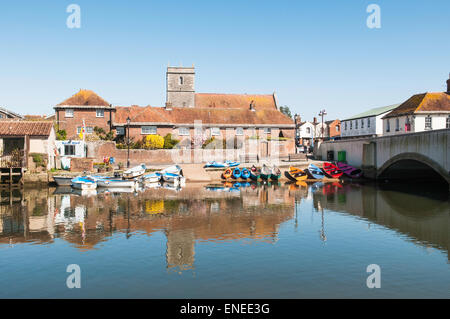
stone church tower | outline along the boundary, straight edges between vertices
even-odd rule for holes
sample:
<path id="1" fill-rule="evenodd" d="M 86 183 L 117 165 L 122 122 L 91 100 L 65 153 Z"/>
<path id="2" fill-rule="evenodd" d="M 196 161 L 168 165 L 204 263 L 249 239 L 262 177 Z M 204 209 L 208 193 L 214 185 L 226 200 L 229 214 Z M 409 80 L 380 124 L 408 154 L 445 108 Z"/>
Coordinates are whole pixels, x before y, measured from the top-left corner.
<path id="1" fill-rule="evenodd" d="M 167 69 L 166 78 L 166 105 L 176 107 L 195 107 L 195 90 L 194 86 L 195 78 L 195 71 L 194 67 L 170 67 L 170 65 Z"/>

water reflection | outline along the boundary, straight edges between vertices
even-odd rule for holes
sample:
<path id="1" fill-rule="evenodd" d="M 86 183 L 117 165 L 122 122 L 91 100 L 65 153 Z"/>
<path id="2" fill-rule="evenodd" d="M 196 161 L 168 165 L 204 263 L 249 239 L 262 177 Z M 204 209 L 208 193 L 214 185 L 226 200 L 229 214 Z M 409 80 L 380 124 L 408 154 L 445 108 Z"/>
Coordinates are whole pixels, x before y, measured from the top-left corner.
<path id="1" fill-rule="evenodd" d="M 280 225 L 292 219 L 295 227 L 299 232 L 299 208 L 302 201 L 312 201 L 315 211 L 321 214 L 321 227 L 318 238 L 324 243 L 331 241 L 327 234 L 327 211 L 333 211 L 355 216 L 399 232 L 419 245 L 432 246 L 445 251 L 448 259 L 448 232 L 449 204 L 447 200 L 423 197 L 393 190 L 385 190 L 370 186 L 334 183 L 324 184 L 319 182 L 312 185 L 302 183 L 289 185 L 273 184 L 267 185 L 239 184 L 190 185 L 186 188 L 173 190 L 162 187 L 134 193 L 123 193 L 115 191 L 93 192 L 75 192 L 70 189 L 31 189 L 0 192 L 0 247 L 8 245 L 12 247 L 21 243 L 52 244 L 57 239 L 66 241 L 81 251 L 101 249 L 103 243 L 120 234 L 131 240 L 136 233 L 151 236 L 156 233 L 163 233 L 166 238 L 166 269 L 177 271 L 192 270 L 195 266 L 195 243 L 202 242 L 244 241 L 274 243 L 278 241 Z"/>

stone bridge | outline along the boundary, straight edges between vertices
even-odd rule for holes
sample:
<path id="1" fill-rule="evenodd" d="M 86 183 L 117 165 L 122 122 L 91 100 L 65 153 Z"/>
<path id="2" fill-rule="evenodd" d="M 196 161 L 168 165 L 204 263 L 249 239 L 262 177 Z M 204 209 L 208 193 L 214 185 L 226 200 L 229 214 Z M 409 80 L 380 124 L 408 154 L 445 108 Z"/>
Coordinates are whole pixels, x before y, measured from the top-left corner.
<path id="1" fill-rule="evenodd" d="M 412 179 L 422 176 L 426 174 L 438 175 L 450 185 L 450 129 L 443 129 L 423 132 L 402 134 L 389 136 L 351 139 L 335 141 L 322 142 L 314 155 L 327 161 L 328 152 L 333 150 L 334 160 L 337 160 L 338 151 L 345 151 L 347 163 L 353 166 L 362 168 L 366 176 L 372 178 L 395 178 L 408 177 Z"/>

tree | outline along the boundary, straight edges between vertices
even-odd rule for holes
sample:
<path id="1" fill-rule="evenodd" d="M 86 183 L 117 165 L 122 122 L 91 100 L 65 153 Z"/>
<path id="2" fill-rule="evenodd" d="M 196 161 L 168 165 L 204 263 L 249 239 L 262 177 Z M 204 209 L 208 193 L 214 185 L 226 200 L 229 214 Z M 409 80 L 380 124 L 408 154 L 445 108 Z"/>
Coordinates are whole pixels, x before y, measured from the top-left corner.
<path id="1" fill-rule="evenodd" d="M 292 115 L 289 107 L 287 106 L 280 106 L 279 108 L 280 112 L 289 117 L 290 118 L 292 118 Z"/>

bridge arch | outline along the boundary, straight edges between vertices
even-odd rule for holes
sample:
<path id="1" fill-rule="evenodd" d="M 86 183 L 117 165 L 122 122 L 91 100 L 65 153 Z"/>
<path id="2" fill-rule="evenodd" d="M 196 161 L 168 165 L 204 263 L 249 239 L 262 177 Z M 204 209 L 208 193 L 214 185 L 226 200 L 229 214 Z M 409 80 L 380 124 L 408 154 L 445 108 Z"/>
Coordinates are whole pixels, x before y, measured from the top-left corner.
<path id="1" fill-rule="evenodd" d="M 398 163 L 408 161 L 413 162 L 417 162 L 425 165 L 432 169 L 436 173 L 450 186 L 450 179 L 449 172 L 447 172 L 445 168 L 435 161 L 426 156 L 419 153 L 409 152 L 405 153 L 401 153 L 391 158 L 378 168 L 377 173 L 377 178 L 383 178 L 388 170 L 390 168 L 394 165 Z"/>

